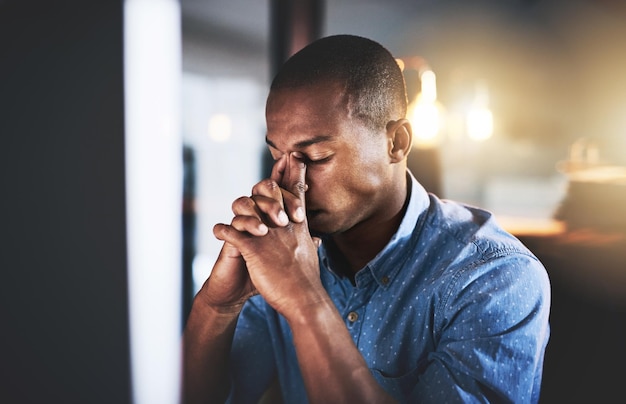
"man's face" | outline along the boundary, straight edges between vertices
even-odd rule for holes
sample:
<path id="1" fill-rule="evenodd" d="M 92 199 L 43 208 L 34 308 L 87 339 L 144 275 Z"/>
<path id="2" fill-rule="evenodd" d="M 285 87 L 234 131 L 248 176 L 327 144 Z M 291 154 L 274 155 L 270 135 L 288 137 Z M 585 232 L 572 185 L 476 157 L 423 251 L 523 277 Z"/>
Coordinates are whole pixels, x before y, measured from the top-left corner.
<path id="1" fill-rule="evenodd" d="M 385 211 L 385 199 L 392 179 L 387 137 L 383 131 L 375 133 L 358 120 L 351 118 L 342 87 L 334 82 L 299 88 L 273 91 L 269 96 L 266 110 L 267 128 L 266 140 L 273 157 L 277 161 L 284 153 L 299 152 L 303 154 L 306 165 L 306 181 L 308 188 L 306 195 L 307 216 L 310 229 L 316 233 L 332 234 L 346 232 L 362 222 L 374 220 Z"/>

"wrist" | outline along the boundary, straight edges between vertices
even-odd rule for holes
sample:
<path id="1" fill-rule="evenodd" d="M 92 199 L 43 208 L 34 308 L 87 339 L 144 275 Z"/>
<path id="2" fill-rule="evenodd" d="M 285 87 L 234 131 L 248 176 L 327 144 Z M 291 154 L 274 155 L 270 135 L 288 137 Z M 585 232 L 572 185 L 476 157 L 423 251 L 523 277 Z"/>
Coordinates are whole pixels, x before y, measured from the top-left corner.
<path id="1" fill-rule="evenodd" d="M 233 307 L 226 308 L 222 307 L 216 307 L 207 304 L 197 297 L 194 301 L 185 326 L 185 340 L 193 339 L 206 340 L 234 331 L 241 310 Z"/>
<path id="2" fill-rule="evenodd" d="M 213 302 L 212 300 L 203 294 L 199 293 L 194 299 L 192 305 L 192 311 L 199 311 L 211 316 L 227 318 L 237 317 L 243 308 L 244 302 L 246 301 L 226 304 Z"/>
<path id="3" fill-rule="evenodd" d="M 291 306 L 288 312 L 283 313 L 284 316 L 292 329 L 295 327 L 304 326 L 313 326 L 321 322 L 325 322 L 339 314 L 338 313 L 336 307 L 328 295 L 324 293 L 324 296 L 321 296 L 306 303 L 299 302 L 299 304 Z"/>

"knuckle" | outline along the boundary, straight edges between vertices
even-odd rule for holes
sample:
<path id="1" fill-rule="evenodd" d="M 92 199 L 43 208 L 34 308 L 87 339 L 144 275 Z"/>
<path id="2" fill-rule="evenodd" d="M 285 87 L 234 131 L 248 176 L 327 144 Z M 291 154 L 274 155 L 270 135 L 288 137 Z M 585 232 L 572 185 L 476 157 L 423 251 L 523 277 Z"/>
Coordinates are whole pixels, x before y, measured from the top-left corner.
<path id="1" fill-rule="evenodd" d="M 252 197 L 256 206 L 260 212 L 265 212 L 270 211 L 277 208 L 276 206 L 280 207 L 279 203 L 275 199 L 271 198 L 261 195 L 257 195 Z"/>
<path id="2" fill-rule="evenodd" d="M 300 181 L 295 182 L 293 187 L 296 193 L 300 195 L 305 193 L 307 187 L 304 181 L 298 180 Z"/>
<path id="3" fill-rule="evenodd" d="M 243 216 L 236 216 L 232 219 L 231 223 L 231 227 L 232 225 L 235 229 L 240 230 L 243 228 L 243 224 L 245 223 L 244 218 Z"/>
<path id="4" fill-rule="evenodd" d="M 254 202 L 251 198 L 243 196 L 238 198 L 232 203 L 232 208 L 233 212 L 240 212 L 240 211 L 248 209 L 254 206 Z"/>
<path id="5" fill-rule="evenodd" d="M 271 193 L 275 191 L 275 190 L 279 188 L 279 184 L 277 182 L 270 178 L 266 178 L 255 185 L 252 190 L 253 195 L 259 194 L 263 194 L 269 191 Z"/>

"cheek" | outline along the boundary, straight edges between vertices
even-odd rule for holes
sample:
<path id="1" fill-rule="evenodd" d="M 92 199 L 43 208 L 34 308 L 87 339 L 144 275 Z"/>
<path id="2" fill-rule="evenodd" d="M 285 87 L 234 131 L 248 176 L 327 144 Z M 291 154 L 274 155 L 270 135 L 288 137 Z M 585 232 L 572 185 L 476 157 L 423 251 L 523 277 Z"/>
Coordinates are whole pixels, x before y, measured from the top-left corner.
<path id="1" fill-rule="evenodd" d="M 312 191 L 310 197 L 335 205 L 352 204 L 356 199 L 360 199 L 362 196 L 370 193 L 372 188 L 372 179 L 370 179 L 370 173 L 364 173 L 361 168 L 346 164 L 338 164 L 333 166 L 328 166 L 324 168 L 320 167 L 307 173 L 307 180 Z"/>
<path id="2" fill-rule="evenodd" d="M 321 166 L 308 166 L 306 170 L 305 181 L 308 186 L 310 191 L 315 190 L 318 194 L 320 190 L 328 186 L 332 181 L 332 177 L 331 175 L 332 171 L 328 169 Z"/>
<path id="3" fill-rule="evenodd" d="M 329 204 L 336 205 L 341 200 L 345 199 L 347 195 L 351 192 L 349 184 L 351 180 L 347 170 L 340 168 L 344 166 L 340 163 L 309 167 L 307 170 L 305 179 L 310 189 L 307 192 L 307 197 L 311 199 L 311 202 L 314 202 L 328 206 Z"/>

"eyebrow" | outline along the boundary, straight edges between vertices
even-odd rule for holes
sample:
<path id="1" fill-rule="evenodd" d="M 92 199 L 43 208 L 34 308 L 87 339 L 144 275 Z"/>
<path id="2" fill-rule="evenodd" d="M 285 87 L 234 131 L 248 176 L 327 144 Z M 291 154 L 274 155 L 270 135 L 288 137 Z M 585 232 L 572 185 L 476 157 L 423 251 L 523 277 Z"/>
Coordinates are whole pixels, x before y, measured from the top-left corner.
<path id="1" fill-rule="evenodd" d="M 297 149 L 305 148 L 314 144 L 330 141 L 333 137 L 329 135 L 319 135 L 312 138 L 304 140 L 299 142 L 294 145 Z M 278 149 L 274 143 L 269 140 L 266 135 L 265 139 L 266 143 L 273 148 Z"/>

